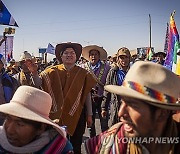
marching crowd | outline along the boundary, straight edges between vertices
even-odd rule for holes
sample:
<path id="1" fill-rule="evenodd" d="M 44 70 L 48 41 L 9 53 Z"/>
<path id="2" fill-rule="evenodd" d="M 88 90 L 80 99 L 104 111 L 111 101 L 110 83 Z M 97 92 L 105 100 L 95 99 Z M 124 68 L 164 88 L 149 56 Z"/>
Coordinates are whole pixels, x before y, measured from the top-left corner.
<path id="1" fill-rule="evenodd" d="M 151 61 L 147 60 L 145 56 L 139 55 L 132 55 L 129 49 L 125 47 L 120 48 L 114 55 L 108 57 L 107 52 L 104 48 L 97 45 L 90 45 L 83 47 L 78 43 L 67 42 L 56 45 L 55 51 L 56 59 L 52 64 L 43 64 L 26 51 L 23 52 L 18 62 L 12 59 L 6 68 L 4 56 L 0 54 L 0 153 L 45 153 L 49 154 L 56 153 L 71 153 L 80 154 L 83 135 L 87 126 L 91 137 L 84 142 L 86 153 L 91 154 L 151 154 L 157 154 L 161 153 L 166 154 L 176 154 L 180 153 L 180 117 L 178 112 L 180 111 L 180 103 L 178 100 L 180 97 L 180 78 L 175 74 L 167 69 L 163 65 L 166 54 L 163 52 L 159 52 L 153 55 Z M 120 138 L 137 138 L 135 137 L 150 138 L 174 137 L 177 142 L 168 143 L 142 142 L 138 143 L 130 142 L 121 142 Z M 96 129 L 95 118 L 97 113 L 99 117 L 102 133 L 96 135 Z"/>

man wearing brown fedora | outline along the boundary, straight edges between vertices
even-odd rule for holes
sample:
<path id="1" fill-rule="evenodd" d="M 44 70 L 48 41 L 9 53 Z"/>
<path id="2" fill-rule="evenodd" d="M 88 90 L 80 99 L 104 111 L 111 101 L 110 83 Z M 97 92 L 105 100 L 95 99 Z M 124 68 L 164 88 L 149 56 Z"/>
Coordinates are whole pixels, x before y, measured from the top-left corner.
<path id="1" fill-rule="evenodd" d="M 88 70 L 93 76 L 96 80 L 98 84 L 96 84 L 96 85 L 91 92 L 92 105 L 93 117 L 92 115 L 93 122 L 92 126 L 90 128 L 90 137 L 92 137 L 96 136 L 95 122 L 96 112 L 97 110 L 100 120 L 101 128 L 102 132 L 106 130 L 107 130 L 108 126 L 107 125 L 107 119 L 102 118 L 101 113 L 101 104 L 103 97 L 104 87 L 106 80 L 107 75 L 110 69 L 110 67 L 108 63 L 102 61 L 107 59 L 107 53 L 105 49 L 96 45 L 88 45 L 90 46 L 85 46 L 82 51 L 82 56 L 88 61 L 85 65 L 84 68 Z"/>
<path id="2" fill-rule="evenodd" d="M 87 126 L 91 126 L 92 122 L 92 109 L 91 105 L 90 92 L 92 88 L 96 83 L 95 79 L 92 76 L 88 71 L 76 65 L 76 63 L 80 57 L 82 52 L 82 48 L 81 44 L 68 42 L 69 43 L 63 43 L 56 45 L 55 52 L 57 58 L 62 64 L 57 65 L 49 68 L 45 70 L 41 73 L 42 81 L 42 86 L 43 90 L 44 90 L 50 94 L 53 100 L 53 105 L 51 111 L 50 117 L 54 120 L 61 126 L 66 126 L 67 132 L 70 137 L 70 140 L 73 146 L 74 153 L 81 153 L 81 149 L 82 139 L 85 129 L 87 120 Z"/>
<path id="3" fill-rule="evenodd" d="M 180 95 L 180 80 L 175 74 L 164 67 L 158 64 L 151 62 L 147 62 L 139 61 L 132 65 L 132 66 L 128 72 L 122 85 L 123 86 L 112 85 L 108 85 L 104 88 L 110 92 L 121 96 L 122 102 L 118 115 L 121 121 L 113 126 L 107 131 L 100 135 L 95 138 L 87 140 L 85 144 L 86 146 L 87 153 L 98 153 L 107 154 L 111 153 L 116 154 L 116 153 L 143 154 L 150 154 L 148 153 L 157 154 L 180 154 L 180 135 L 179 124 L 172 117 L 173 111 L 180 110 L 180 105 L 177 100 Z"/>
<path id="4" fill-rule="evenodd" d="M 124 81 L 125 76 L 128 71 L 130 67 L 130 61 L 131 57 L 129 49 L 125 47 L 121 47 L 117 52 L 116 57 L 116 63 L 113 68 L 112 66 L 107 76 L 106 81 L 106 85 L 112 84 L 113 85 L 122 85 L 123 79 Z M 118 95 L 105 91 L 104 92 L 104 96 L 101 107 L 102 109 L 102 117 L 108 118 L 108 127 L 110 127 L 116 123 L 119 122 L 118 113 L 118 112 L 120 105 L 120 98 Z"/>

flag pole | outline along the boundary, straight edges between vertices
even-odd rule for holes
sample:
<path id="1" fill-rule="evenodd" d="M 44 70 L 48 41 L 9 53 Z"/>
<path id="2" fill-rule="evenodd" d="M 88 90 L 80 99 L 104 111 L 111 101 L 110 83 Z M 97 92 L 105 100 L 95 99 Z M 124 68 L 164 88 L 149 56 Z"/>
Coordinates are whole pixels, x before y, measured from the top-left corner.
<path id="1" fill-rule="evenodd" d="M 149 46 L 151 50 L 151 15 L 149 13 Z"/>
<path id="2" fill-rule="evenodd" d="M 168 46 L 169 34 L 169 24 L 167 22 L 166 34 L 165 39 L 164 52 L 165 53 L 167 54 L 168 50 Z"/>
<path id="3" fill-rule="evenodd" d="M 47 66 L 47 53 L 45 53 L 45 63 Z"/>
<path id="4" fill-rule="evenodd" d="M 6 63 L 7 61 L 6 57 L 7 47 L 7 41 L 6 36 L 7 32 L 4 31 L 3 34 L 3 39 L 0 45 L 4 42 L 3 41 L 5 42 L 5 58 L 4 56 Z"/>
<path id="5" fill-rule="evenodd" d="M 175 9 L 171 15 L 174 19 L 174 16 L 176 12 Z"/>

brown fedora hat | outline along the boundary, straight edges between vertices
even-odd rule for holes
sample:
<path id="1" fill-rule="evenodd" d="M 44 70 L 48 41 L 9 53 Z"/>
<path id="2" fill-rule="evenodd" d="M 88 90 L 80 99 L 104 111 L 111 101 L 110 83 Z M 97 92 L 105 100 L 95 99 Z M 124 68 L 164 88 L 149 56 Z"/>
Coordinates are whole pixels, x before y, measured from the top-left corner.
<path id="1" fill-rule="evenodd" d="M 66 43 L 57 44 L 55 50 L 55 54 L 57 59 L 61 62 L 61 56 L 63 51 L 67 48 L 73 48 L 75 50 L 77 59 L 76 62 L 80 57 L 82 52 L 82 48 L 81 44 L 68 42 Z"/>
<path id="2" fill-rule="evenodd" d="M 119 49 L 118 48 L 117 57 L 120 56 L 124 56 L 131 57 L 130 50 L 128 48 L 124 47 L 123 47 Z"/>
<path id="3" fill-rule="evenodd" d="M 89 53 L 91 50 L 95 50 L 99 51 L 100 55 L 100 60 L 106 60 L 107 58 L 107 54 L 106 50 L 102 47 L 100 47 L 96 45 L 91 45 L 84 47 L 82 50 L 82 55 L 85 59 L 89 61 Z"/>
<path id="4" fill-rule="evenodd" d="M 143 100 L 148 103 L 155 106 L 166 109 L 173 110 L 180 110 L 180 104 L 177 100 L 180 96 L 180 78 L 175 74 L 164 67 L 162 65 L 151 62 L 137 61 L 138 62 L 134 63 L 126 75 L 125 79 L 122 86 L 109 85 L 105 86 L 105 89 L 110 92 L 120 95 L 120 96 L 129 97 L 136 99 Z"/>
<path id="5" fill-rule="evenodd" d="M 163 55 L 164 59 L 166 57 L 166 53 L 161 51 L 156 53 L 155 52 L 154 56 Z"/>

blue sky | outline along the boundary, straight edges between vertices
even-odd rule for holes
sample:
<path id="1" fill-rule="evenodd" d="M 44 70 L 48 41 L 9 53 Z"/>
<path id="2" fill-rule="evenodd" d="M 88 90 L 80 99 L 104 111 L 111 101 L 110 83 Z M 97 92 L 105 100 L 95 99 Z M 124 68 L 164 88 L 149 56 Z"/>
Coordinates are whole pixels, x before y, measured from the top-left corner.
<path id="1" fill-rule="evenodd" d="M 54 46 L 58 43 L 65 42 L 78 42 L 84 46 L 94 44 L 104 47 L 109 55 L 113 55 L 121 47 L 126 46 L 131 50 L 140 47 L 149 46 L 149 14 L 151 14 L 152 26 L 152 45 L 155 49 L 155 52 L 164 50 L 164 46 L 166 29 L 166 25 L 173 10 L 176 10 L 175 19 L 178 31 L 180 31 L 180 0 L 107 0 L 2 0 L 19 25 L 19 28 L 16 28 L 16 33 L 14 36 L 14 58 L 18 60 L 22 52 L 26 50 L 38 57 L 38 48 L 42 47 L 46 48 L 49 42 Z M 6 26 L 1 25 L 0 32 L 3 33 L 3 31 Z"/>

